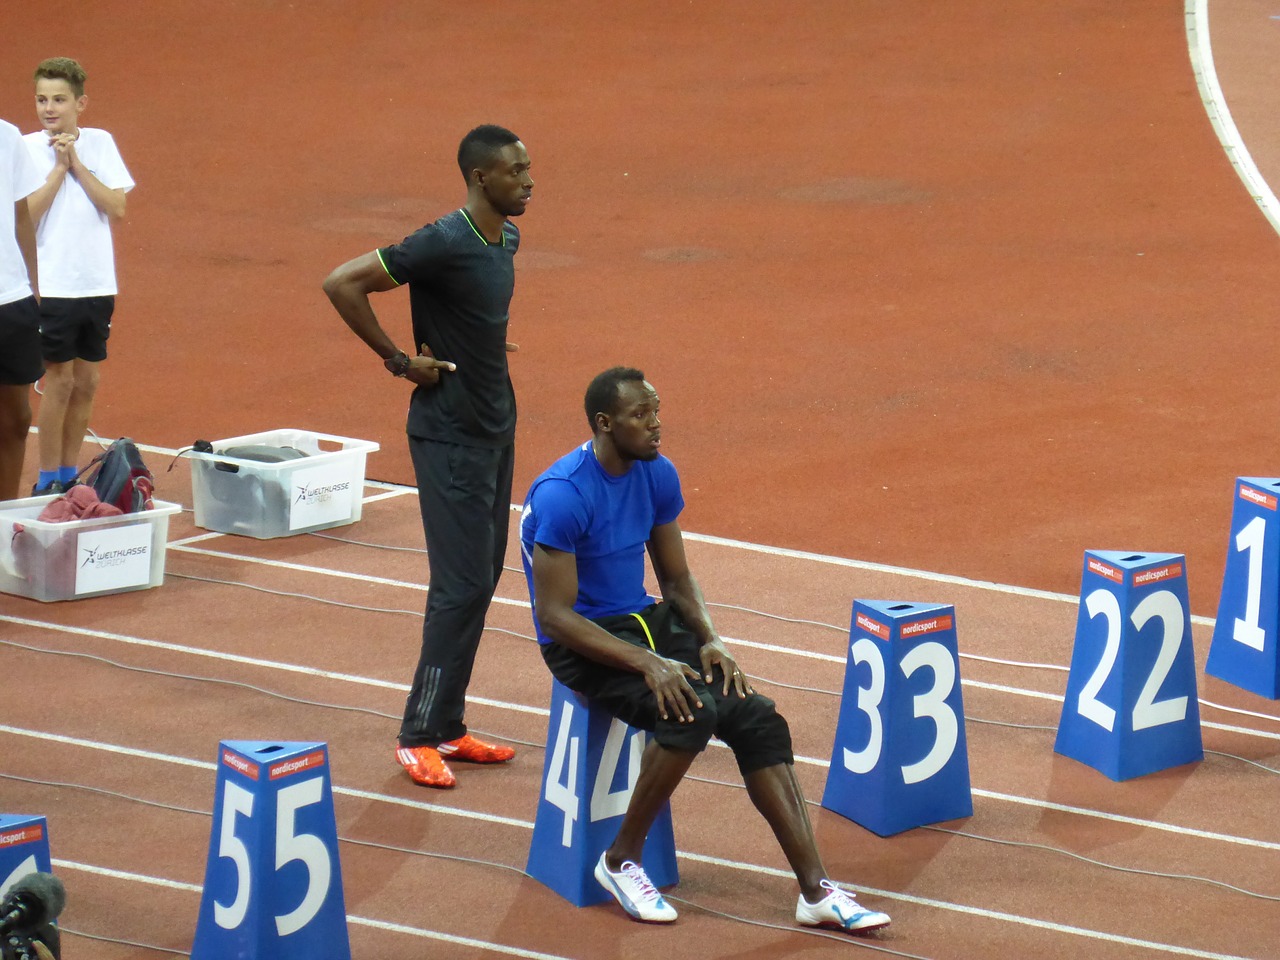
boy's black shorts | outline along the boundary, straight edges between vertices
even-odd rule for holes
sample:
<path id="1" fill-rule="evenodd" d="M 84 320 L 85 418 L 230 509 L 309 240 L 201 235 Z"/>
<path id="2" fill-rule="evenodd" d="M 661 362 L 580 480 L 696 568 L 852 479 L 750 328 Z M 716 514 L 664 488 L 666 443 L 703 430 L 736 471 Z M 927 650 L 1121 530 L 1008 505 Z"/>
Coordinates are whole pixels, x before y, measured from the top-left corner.
<path id="1" fill-rule="evenodd" d="M 35 297 L 29 296 L 0 306 L 0 385 L 24 385 L 34 383 L 40 379 L 44 372 L 44 363 L 42 358 L 40 328 L 41 316 Z"/>
<path id="2" fill-rule="evenodd" d="M 700 751 L 712 734 L 732 748 L 743 776 L 778 763 L 794 763 L 789 727 L 772 700 L 756 692 L 740 699 L 731 686 L 729 695 L 723 695 L 724 676 L 718 667 L 709 686 L 700 678 L 688 681 L 705 706 L 695 712 L 695 724 L 681 723 L 672 716 L 665 721 L 658 715 L 656 698 L 641 675 L 597 663 L 553 641 L 540 647 L 545 662 L 559 682 L 603 707 L 608 713 L 635 728 L 651 732 L 660 745 L 674 749 Z M 651 636 L 656 653 L 688 664 L 701 675 L 700 642 L 668 603 L 656 603 L 638 613 L 601 618 L 593 621 L 619 639 L 646 648 Z"/>
<path id="3" fill-rule="evenodd" d="M 50 363 L 63 363 L 78 359 L 94 362 L 104 361 L 107 356 L 106 346 L 109 335 L 115 300 L 114 295 L 76 298 L 43 297 L 40 302 L 41 325 L 40 330 L 44 359 Z"/>

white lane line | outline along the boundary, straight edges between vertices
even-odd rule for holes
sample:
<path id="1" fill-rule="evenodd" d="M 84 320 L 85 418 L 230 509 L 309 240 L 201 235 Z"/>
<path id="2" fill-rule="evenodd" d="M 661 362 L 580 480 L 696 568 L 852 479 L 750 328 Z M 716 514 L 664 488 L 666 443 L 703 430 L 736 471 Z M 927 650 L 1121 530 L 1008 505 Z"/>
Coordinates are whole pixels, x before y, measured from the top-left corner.
<path id="1" fill-rule="evenodd" d="M 1230 713 L 1266 720 L 1273 722 L 1280 722 L 1280 716 L 1273 715 L 1245 709 L 1231 707 L 1202 699 L 1199 699 L 1199 703 L 1204 706 Z"/>
<path id="2" fill-rule="evenodd" d="M 412 488 L 398 488 L 391 489 L 379 494 L 363 496 L 362 503 L 366 505 L 390 499 L 394 499 L 409 495 L 411 493 L 417 494 Z M 370 483 L 366 480 L 366 484 Z"/>
<path id="3" fill-rule="evenodd" d="M 529 960 L 570 960 L 560 955 L 549 954 L 472 938 L 354 915 L 346 915 L 347 923 L 390 932 L 459 945 Z M 152 886 L 199 894 L 203 891 L 203 886 L 62 859 L 52 859 L 51 863 L 57 868 Z"/>
<path id="4" fill-rule="evenodd" d="M 320 669 L 312 667 L 233 654 L 207 649 L 144 639 L 139 637 L 0 614 L 0 621 L 41 629 L 89 637 L 183 654 L 306 675 L 360 685 L 407 692 L 409 687 L 405 684 Z M 1064 701 L 1063 695 L 961 678 L 962 686 L 1010 695 L 1059 703 Z M 481 697 L 468 693 L 466 702 L 481 705 L 542 716 L 548 716 L 548 709 Z M 726 640 L 735 645 L 766 648 L 776 652 L 843 664 L 844 658 L 745 641 L 725 636 Z M 1279 733 L 1202 720 L 1201 727 L 1266 739 L 1280 741 Z"/>
<path id="5" fill-rule="evenodd" d="M 129 872 L 52 857 L 51 862 L 54 867 L 105 877 L 124 880 L 186 892 L 202 893 L 202 885 L 194 884 Z"/>
<path id="6" fill-rule="evenodd" d="M 857 560 L 786 548 L 758 544 L 721 537 L 681 531 L 685 540 L 777 557 L 800 560 L 868 572 L 878 573 L 1030 598 L 1062 602 L 1078 602 L 1079 598 L 1072 595 L 967 578 L 962 576 L 925 571 L 868 561 Z"/>
<path id="7" fill-rule="evenodd" d="M 477 948 L 506 955 L 534 960 L 569 960 L 569 958 L 470 938 L 383 921 L 348 915 L 347 919 L 349 923 L 373 928 L 385 931 L 449 943 L 454 945 Z"/>
<path id="8" fill-rule="evenodd" d="M 967 588 L 1031 598 L 1079 604 L 1079 596 L 973 580 L 961 577 L 834 557 L 683 532 L 684 539 L 775 556 L 804 560 L 831 565 L 961 586 Z M 185 545 L 188 541 L 178 541 L 169 544 L 170 549 L 222 558 L 239 560 L 303 572 L 372 582 L 424 591 L 428 589 L 428 584 L 378 578 L 322 567 L 303 565 L 234 553 L 190 548 Z M 495 597 L 494 602 L 529 608 L 529 602 Z M 1192 623 L 1211 626 L 1215 623 L 1214 619 L 1192 615 Z"/>
<path id="9" fill-rule="evenodd" d="M 1058 812 L 1131 825 L 1183 836 L 1260 849 L 1280 851 L 1280 843 L 1252 838 L 1207 831 L 1025 797 L 974 788 L 970 790 L 975 796 Z M 209 770 L 216 770 L 216 763 L 145 750 L 0 724 L 0 733 L 32 739 Z M 334 785 L 334 793 L 371 801 L 386 802 L 444 814 L 531 829 L 533 824 L 527 821 L 362 791 Z M 828 767 L 830 761 L 796 755 L 795 762 L 818 767 Z"/>
<path id="10" fill-rule="evenodd" d="M 918 571 L 765 546 L 701 535 L 685 533 L 685 538 L 739 549 L 877 571 L 900 576 L 955 583 L 965 587 L 1011 593 L 1015 595 L 1066 602 L 1078 602 L 1078 597 Z M 289 565 L 285 562 L 223 552 L 188 549 L 184 552 L 235 559 L 268 566 L 278 566 L 310 573 L 375 582 L 396 587 L 425 591 L 430 588 L 427 584 L 361 576 L 322 567 Z M 744 647 L 805 658 L 844 663 L 845 657 L 808 651 L 757 641 L 750 641 L 725 635 L 726 640 Z M 962 678 L 962 685 L 988 689 L 1029 697 L 1062 701 L 1061 697 L 1021 688 L 983 683 Z M 960 653 L 961 658 L 997 664 L 1066 672 L 1068 667 L 1055 664 L 1023 663 L 1014 664 L 994 658 Z M 1205 707 L 1280 723 L 1280 717 L 1223 705 L 1201 698 L 1197 701 Z M 184 548 L 193 543 L 225 535 L 218 532 L 171 542 L 170 549 Z M 494 596 L 495 603 L 531 610 L 528 601 Z M 1204 725 L 1233 732 L 1254 733 L 1248 729 L 1205 721 Z M 1212 627 L 1216 621 L 1212 618 L 1192 616 L 1190 621 Z M 398 488 L 397 493 L 417 492 L 412 488 Z M 377 548 L 377 544 L 361 544 Z"/>
<path id="11" fill-rule="evenodd" d="M 966 578 L 958 576 L 832 556 L 683 531 L 682 536 L 687 540 L 779 557 L 797 559 L 854 569 L 959 586 L 979 590 L 1058 602 L 1079 603 L 1079 596 Z M 416 487 L 365 479 L 365 485 L 406 495 L 418 493 Z M 177 453 L 175 449 L 138 444 L 140 450 L 173 456 Z M 1191 622 L 1212 626 L 1215 619 L 1192 615 Z M 514 503 L 510 505 L 511 512 L 520 513 L 523 505 Z M 86 442 L 92 441 L 92 437 L 85 437 Z M 1189 6 L 1196 0 L 1187 0 Z"/>
<path id="12" fill-rule="evenodd" d="M 969 589 L 1005 594 L 1026 598 L 1079 604 L 1079 596 L 968 578 L 866 561 L 855 560 L 789 549 L 682 531 L 683 539 L 772 556 L 802 560 L 833 566 L 957 586 Z M 1212 626 L 1215 619 L 1193 615 L 1189 618 L 1193 623 Z"/>
<path id="13" fill-rule="evenodd" d="M 1075 815 L 1084 816 L 1192 837 L 1275 851 L 1280 851 L 1280 843 L 1206 831 L 1121 815 L 1091 810 L 1042 800 L 1038 800 L 973 788 L 972 793 L 976 796 Z"/>
<path id="14" fill-rule="evenodd" d="M 973 796 L 1086 817 L 1137 826 L 1170 833 L 1280 852 L 1280 842 L 1276 842 L 1213 832 L 1156 821 L 1135 818 L 1093 809 L 1059 804 L 1050 801 L 1002 793 L 971 786 L 971 792 Z M 795 763 L 829 769 L 830 760 L 795 755 Z"/>
<path id="15" fill-rule="evenodd" d="M 725 639 L 737 645 L 755 649 L 842 664 L 846 662 L 846 657 L 802 650 L 762 642 L 731 638 L 726 635 Z M 1057 672 L 1069 672 L 1069 667 L 1055 664 L 1020 662 L 1015 662 L 960 652 L 959 656 L 964 659 L 993 664 L 999 666 L 1018 667 Z M 969 680 L 962 678 L 962 685 L 1063 702 L 1061 696 L 1018 688 Z M 1224 705 L 1198 697 L 1198 703 L 1206 707 L 1234 714 L 1280 723 L 1280 716 Z M 1243 728 L 1223 727 L 1222 729 L 1238 730 Z"/>
<path id="16" fill-rule="evenodd" d="M 736 646 L 827 662 L 832 664 L 845 665 L 848 657 L 802 650 L 766 643 L 735 638 L 726 635 L 722 638 Z M 1018 696 L 1055 701 L 1060 703 L 1064 700 L 1063 696 L 1045 692 L 961 678 L 961 685 L 970 687 L 995 691 Z"/>
<path id="17" fill-rule="evenodd" d="M 1185 9 L 1187 38 L 1191 64 L 1207 115 L 1229 160 L 1263 214 L 1275 230 L 1280 233 L 1280 203 L 1258 168 L 1246 146 L 1231 114 L 1217 76 L 1212 50 L 1209 22 L 1208 0 L 1186 0 Z"/>
<path id="18" fill-rule="evenodd" d="M 180 546 L 184 546 L 223 537 L 225 534 L 218 532 L 208 532 L 191 536 L 176 540 L 169 541 L 167 544 L 167 549 L 174 549 Z"/>
<path id="19" fill-rule="evenodd" d="M 967 588 L 1006 593 L 1029 598 L 1078 603 L 1079 598 L 1075 596 L 875 563 L 853 560 L 706 535 L 684 532 L 683 536 L 689 540 L 741 550 L 917 579 L 953 584 Z M 189 549 L 185 552 L 243 560 L 248 562 L 352 579 L 357 579 L 410 589 L 428 591 L 427 584 L 360 576 L 325 568 L 309 566 L 290 566 L 286 562 L 250 557 L 240 554 Z M 727 640 L 751 648 L 797 656 L 843 663 L 844 658 L 725 636 Z M 962 685 L 1036 698 L 1062 701 L 1061 697 L 1029 690 L 962 679 Z M 364 504 L 417 493 L 414 487 L 369 480 L 364 485 L 386 490 L 384 494 L 364 498 Z M 1218 704 L 1201 698 L 1198 703 L 1206 707 L 1280 723 L 1280 717 Z M 225 536 L 217 531 L 169 542 L 169 549 L 186 548 L 191 544 Z M 1257 733 L 1249 729 L 1205 721 L 1203 725 L 1232 732 Z M 495 597 L 493 602 L 530 609 L 532 605 L 522 600 Z M 1052 664 L 1016 664 L 1045 670 L 1068 671 L 1066 666 Z M 963 658 L 1002 664 L 1006 662 L 996 659 L 960 653 Z M 1215 619 L 1192 615 L 1191 622 L 1212 627 Z M 174 453 L 166 449 L 139 447 L 162 453 Z M 520 505 L 512 504 L 511 509 L 517 513 L 521 510 Z M 376 548 L 378 544 L 365 544 Z"/>
<path id="20" fill-rule="evenodd" d="M 531 821 L 459 808 L 440 805 L 345 787 L 334 787 L 334 793 L 368 801 L 392 804 L 435 813 L 454 816 L 524 829 L 532 831 L 534 825 Z"/>
<path id="21" fill-rule="evenodd" d="M 217 558 L 237 560 L 260 565 L 325 576 L 364 581 L 389 586 L 427 592 L 429 584 L 356 574 L 347 571 L 219 551 L 186 547 L 187 540 L 170 544 L 170 549 Z M 725 635 L 724 639 L 751 648 L 808 658 L 844 663 L 846 657 L 807 651 L 756 641 L 749 641 Z M 531 610 L 531 604 L 524 600 L 494 596 L 493 603 Z M 922 576 L 929 580 L 935 576 L 897 568 L 881 568 L 905 576 Z M 1037 591 L 1030 592 L 1078 604 L 1079 598 L 1061 594 L 1047 594 Z M 863 565 L 856 561 L 840 561 L 814 554 L 808 555 L 808 559 Z M 764 548 L 749 544 L 734 544 L 743 549 L 758 549 L 767 553 L 778 552 L 777 548 Z M 980 584 L 974 581 L 965 581 L 966 585 L 979 586 L 984 589 L 1003 588 L 997 584 Z M 1064 672 L 1068 668 L 1057 665 L 1026 664 Z M 1191 621 L 1213 626 L 1214 620 L 1192 616 Z M 1007 591 L 1022 595 L 1030 595 L 1024 588 L 1008 587 Z M 781 551 L 789 555 L 796 555 L 796 551 Z M 956 582 L 960 578 L 947 578 Z"/>
<path id="22" fill-rule="evenodd" d="M 56 624 L 5 615 L 0 615 L 0 621 L 114 642 L 257 667 L 407 693 L 410 688 L 405 684 L 293 664 L 158 641 L 93 629 Z M 549 709 L 499 701 L 468 694 L 465 700 L 469 703 L 496 707 L 541 716 L 549 716 Z"/>
<path id="23" fill-rule="evenodd" d="M 858 883 L 846 883 L 856 892 L 957 913 L 1037 928 L 1047 931 L 1142 948 L 1175 955 L 1201 958 L 1205 960 L 1250 960 L 1243 957 L 1135 938 L 982 908 L 903 893 L 878 889 Z M 743 871 L 783 878 L 793 879 L 793 874 L 787 871 L 708 856 L 678 852 L 679 858 Z"/>
<path id="24" fill-rule="evenodd" d="M 142 759 L 151 760 L 206 770 L 216 770 L 216 762 L 204 761 L 151 751 L 47 732 L 24 729 L 0 723 L 0 734 L 6 734 L 34 739 L 41 741 Z"/>
<path id="25" fill-rule="evenodd" d="M 857 889 L 878 897 L 1066 934 L 1210 960 L 1248 960 L 1243 958 L 1150 941 L 947 901 L 921 897 L 896 891 L 884 890 L 856 884 Z M 770 867 L 688 852 L 677 852 L 681 859 L 724 867 L 740 871 L 789 879 L 794 878 L 791 872 Z M 88 748 L 100 749 L 132 756 L 212 769 L 216 764 L 87 741 L 75 741 L 59 737 L 49 737 L 56 742 L 67 742 Z M 114 877 L 199 892 L 202 887 L 101 868 L 85 866 L 86 871 Z M 516 823 L 532 831 L 533 824 L 484 814 L 475 814 L 476 818 L 504 824 Z M 44 737 L 33 731 L 23 731 L 0 725 L 0 732 Z M 378 800 L 399 800 L 374 794 L 361 794 L 362 798 Z M 466 815 L 456 808 L 440 808 L 439 812 L 455 815 Z M 68 861 L 55 861 L 56 865 L 77 869 L 81 866 Z M 344 794 L 348 792 L 334 786 L 334 794 Z M 1196 836 L 1210 836 L 1197 831 Z"/>
<path id="26" fill-rule="evenodd" d="M 0 733 L 139 759 L 171 764 L 209 771 L 216 771 L 217 763 L 115 744 L 26 729 L 0 724 Z M 425 812 L 446 815 L 532 830 L 534 824 L 529 821 L 381 794 L 333 785 L 334 795 L 348 796 L 358 799 L 408 807 Z"/>
<path id="27" fill-rule="evenodd" d="M 428 585 L 420 582 L 401 580 L 357 573 L 349 571 L 260 557 L 233 552 L 192 547 L 182 543 L 169 543 L 169 550 L 222 559 L 226 559 L 285 570 L 390 586 L 424 592 L 428 591 Z"/>
<path id="28" fill-rule="evenodd" d="M 223 551 L 210 550 L 182 545 L 169 544 L 169 549 L 180 552 L 231 560 L 305 573 L 332 577 L 419 591 L 425 593 L 428 589 L 428 584 L 387 578 L 324 567 L 256 557 Z M 494 596 L 492 603 L 531 609 L 529 602 Z"/>
<path id="29" fill-rule="evenodd" d="M 426 592 L 429 588 L 427 584 L 361 575 L 330 568 L 293 564 L 283 561 L 187 547 L 193 539 L 169 544 L 170 548 L 201 555 L 244 561 L 250 563 L 345 579 L 351 579 Z M 797 649 L 759 641 L 751 641 L 724 634 L 724 639 L 734 645 L 793 656 L 844 664 L 846 657 Z M 1062 697 L 1037 691 L 970 680 L 961 677 L 962 685 L 1028 697 L 1061 701 Z M 1280 723 L 1280 717 L 1232 708 L 1199 698 L 1199 703 L 1203 706 Z M 528 601 L 494 596 L 493 603 L 525 609 L 532 609 Z M 1250 729 L 1204 721 L 1203 726 L 1234 732 L 1256 733 Z M 1049 664 L 1021 664 L 1056 671 L 1067 671 L 1068 667 Z M 1212 619 L 1191 617 L 1192 621 L 1213 625 Z M 1053 596 L 1078 602 L 1078 598 L 1061 595 Z M 1001 663 L 989 658 L 977 657 L 972 659 Z M 738 545 L 748 550 L 753 545 Z M 1266 738 L 1273 735 L 1257 733 Z M 966 654 L 960 653 L 961 658 L 969 658 Z M 1022 588 L 1009 588 L 1018 592 Z M 774 548 L 761 548 L 770 551 Z"/>

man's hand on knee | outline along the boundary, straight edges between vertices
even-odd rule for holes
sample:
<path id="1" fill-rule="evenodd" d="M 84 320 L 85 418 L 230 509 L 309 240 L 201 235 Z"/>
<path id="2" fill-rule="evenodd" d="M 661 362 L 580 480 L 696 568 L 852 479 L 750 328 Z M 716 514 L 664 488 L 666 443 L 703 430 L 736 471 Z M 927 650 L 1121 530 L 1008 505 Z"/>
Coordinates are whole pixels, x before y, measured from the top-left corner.
<path id="1" fill-rule="evenodd" d="M 728 696 L 731 684 L 740 699 L 755 692 L 749 681 L 719 637 L 702 645 L 699 651 L 704 682 L 710 685 L 713 681 L 713 668 L 719 666 L 723 672 L 723 696 Z"/>
<path id="2" fill-rule="evenodd" d="M 698 679 L 698 673 L 691 667 L 679 661 L 667 659 L 655 653 L 646 663 L 643 673 L 646 683 L 656 696 L 659 716 L 664 720 L 669 719 L 672 712 L 680 723 L 694 721 L 694 710 L 703 708 L 702 701 L 689 683 L 689 679 Z"/>

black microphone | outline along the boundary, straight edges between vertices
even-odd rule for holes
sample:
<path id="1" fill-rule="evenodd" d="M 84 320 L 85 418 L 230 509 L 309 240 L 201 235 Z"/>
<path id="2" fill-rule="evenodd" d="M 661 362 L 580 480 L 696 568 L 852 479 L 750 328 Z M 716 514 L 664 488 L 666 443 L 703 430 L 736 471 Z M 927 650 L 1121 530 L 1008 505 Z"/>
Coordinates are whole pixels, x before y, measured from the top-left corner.
<path id="1" fill-rule="evenodd" d="M 31 929 L 56 919 L 65 905 L 66 895 L 63 883 L 54 875 L 47 873 L 33 873 L 25 876 L 13 885 L 0 904 L 0 937 L 14 931 Z"/>

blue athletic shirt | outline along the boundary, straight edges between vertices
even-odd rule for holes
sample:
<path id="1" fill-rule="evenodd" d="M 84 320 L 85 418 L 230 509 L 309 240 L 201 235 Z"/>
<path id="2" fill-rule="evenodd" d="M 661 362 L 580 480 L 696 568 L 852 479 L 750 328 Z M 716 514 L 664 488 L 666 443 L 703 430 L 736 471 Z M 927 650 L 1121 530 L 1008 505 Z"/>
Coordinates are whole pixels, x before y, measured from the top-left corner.
<path id="1" fill-rule="evenodd" d="M 524 502 L 520 531 L 522 558 L 531 599 L 535 606 L 534 624 L 540 644 L 553 642 L 538 627 L 532 569 L 532 552 L 535 544 L 576 555 L 579 590 L 573 609 L 588 619 L 637 612 L 654 602 L 645 589 L 645 548 L 654 528 L 677 519 L 684 505 L 675 465 L 663 455 L 652 461 L 634 461 L 626 474 L 615 478 L 599 465 L 589 441 L 555 463 L 535 480 Z"/>

